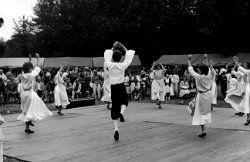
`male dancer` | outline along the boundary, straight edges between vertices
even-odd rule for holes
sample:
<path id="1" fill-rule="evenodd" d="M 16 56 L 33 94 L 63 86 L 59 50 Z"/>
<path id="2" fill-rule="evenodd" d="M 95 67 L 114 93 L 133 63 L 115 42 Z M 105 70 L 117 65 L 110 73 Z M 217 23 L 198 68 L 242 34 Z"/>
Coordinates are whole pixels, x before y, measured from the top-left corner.
<path id="1" fill-rule="evenodd" d="M 127 50 L 125 46 L 119 42 L 115 42 L 112 49 L 111 50 L 109 49 L 105 51 L 104 56 L 105 61 L 108 69 L 109 69 L 110 82 L 111 86 L 111 96 L 112 104 L 111 113 L 111 117 L 114 122 L 114 126 L 115 130 L 114 138 L 117 142 L 119 140 L 118 123 L 118 121 L 119 117 L 121 122 L 125 122 L 125 120 L 123 116 L 125 110 L 128 104 L 128 99 L 125 86 L 124 83 L 124 79 L 125 71 L 127 68 L 131 63 L 133 59 L 135 51 L 133 50 Z M 122 57 L 122 51 L 125 51 L 126 55 L 125 56 L 125 60 L 122 62 L 120 62 Z"/>

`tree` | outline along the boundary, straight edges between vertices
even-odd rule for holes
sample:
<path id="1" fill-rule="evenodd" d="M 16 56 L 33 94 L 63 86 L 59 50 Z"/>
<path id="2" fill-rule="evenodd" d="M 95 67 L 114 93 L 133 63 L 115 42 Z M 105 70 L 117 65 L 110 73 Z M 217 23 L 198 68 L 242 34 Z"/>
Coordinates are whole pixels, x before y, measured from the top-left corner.
<path id="1" fill-rule="evenodd" d="M 14 33 L 12 36 L 11 40 L 9 40 L 6 42 L 7 48 L 6 55 L 4 56 L 13 57 L 28 57 L 29 54 L 33 52 L 35 52 L 34 46 L 35 28 L 33 25 L 33 23 L 27 17 L 23 16 L 17 21 L 13 20 L 15 25 L 14 28 Z"/>
<path id="2" fill-rule="evenodd" d="M 6 52 L 6 47 L 5 43 L 3 39 L 0 39 L 0 57 L 4 56 L 5 50 Z"/>

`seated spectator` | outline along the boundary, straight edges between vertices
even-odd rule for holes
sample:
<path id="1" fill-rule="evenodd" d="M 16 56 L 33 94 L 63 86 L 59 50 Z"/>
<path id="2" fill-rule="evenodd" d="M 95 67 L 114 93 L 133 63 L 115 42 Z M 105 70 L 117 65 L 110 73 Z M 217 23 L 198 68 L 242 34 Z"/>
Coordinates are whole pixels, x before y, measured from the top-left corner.
<path id="1" fill-rule="evenodd" d="M 6 89 L 7 94 L 8 98 L 8 102 L 10 99 L 11 98 L 15 99 L 13 100 L 15 101 L 19 103 L 20 103 L 20 95 L 18 91 L 18 84 L 14 82 L 14 77 L 12 77 L 11 76 L 10 81 L 7 82 Z"/>
<path id="2" fill-rule="evenodd" d="M 74 81 L 73 85 L 72 98 L 72 99 L 79 98 L 83 97 L 82 96 L 82 90 L 81 92 L 82 85 L 80 81 L 79 82 L 79 78 L 78 78 Z"/>
<path id="3" fill-rule="evenodd" d="M 72 96 L 73 92 L 73 87 L 72 83 L 71 83 L 69 78 L 68 77 L 65 81 L 66 90 L 67 92 L 68 98 L 72 98 L 73 94 Z"/>
<path id="4" fill-rule="evenodd" d="M 180 83 L 180 90 L 179 97 L 183 98 L 187 98 L 189 95 L 189 82 L 188 84 L 187 80 L 185 76 L 182 81 Z"/>

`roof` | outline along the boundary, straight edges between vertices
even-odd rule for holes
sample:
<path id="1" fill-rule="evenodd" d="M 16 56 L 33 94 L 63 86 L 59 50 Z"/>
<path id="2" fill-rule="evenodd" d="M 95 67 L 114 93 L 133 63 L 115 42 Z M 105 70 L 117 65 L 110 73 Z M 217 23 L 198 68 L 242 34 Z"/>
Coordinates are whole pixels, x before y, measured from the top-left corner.
<path id="1" fill-rule="evenodd" d="M 167 64 L 170 65 L 183 65 L 187 64 L 188 55 L 163 55 L 155 62 L 158 63 L 159 63 L 167 65 Z M 192 56 L 193 58 L 191 59 L 195 61 L 198 57 L 200 57 L 201 54 L 193 54 Z"/>
<path id="2" fill-rule="evenodd" d="M 9 67 L 11 68 L 22 67 L 24 63 L 29 61 L 29 58 L 0 58 L 0 66 L 3 67 Z M 36 64 L 36 59 L 33 58 L 32 61 L 33 65 Z M 44 58 L 40 58 L 40 60 L 42 63 L 43 65 L 44 61 Z"/>
<path id="3" fill-rule="evenodd" d="M 88 57 L 56 57 L 52 58 L 45 58 L 44 65 L 44 67 L 58 67 L 62 66 L 63 61 L 65 65 L 74 66 L 85 66 L 92 67 L 92 58 Z"/>

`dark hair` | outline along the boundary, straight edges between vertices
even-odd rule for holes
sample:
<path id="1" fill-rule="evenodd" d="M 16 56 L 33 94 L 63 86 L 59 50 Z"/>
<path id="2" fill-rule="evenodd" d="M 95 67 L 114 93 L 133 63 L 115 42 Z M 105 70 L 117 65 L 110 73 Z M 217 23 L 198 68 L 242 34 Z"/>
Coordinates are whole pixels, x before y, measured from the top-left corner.
<path id="1" fill-rule="evenodd" d="M 33 64 L 29 62 L 25 62 L 23 65 L 23 69 L 22 67 L 24 73 L 29 73 L 30 70 L 33 69 Z"/>
<path id="2" fill-rule="evenodd" d="M 237 79 L 236 75 L 232 74 L 231 77 Z"/>
<path id="3" fill-rule="evenodd" d="M 201 72 L 201 75 L 208 75 L 209 69 L 209 67 L 207 65 L 203 64 L 199 65 L 198 67 Z"/>
<path id="4" fill-rule="evenodd" d="M 114 62 L 120 62 L 120 61 L 122 57 L 122 53 L 120 51 L 116 50 L 113 52 L 113 57 L 112 58 Z"/>
<path id="5" fill-rule="evenodd" d="M 122 55 L 125 55 L 126 51 L 119 45 L 115 46 L 113 48 L 114 51 L 120 51 Z"/>

